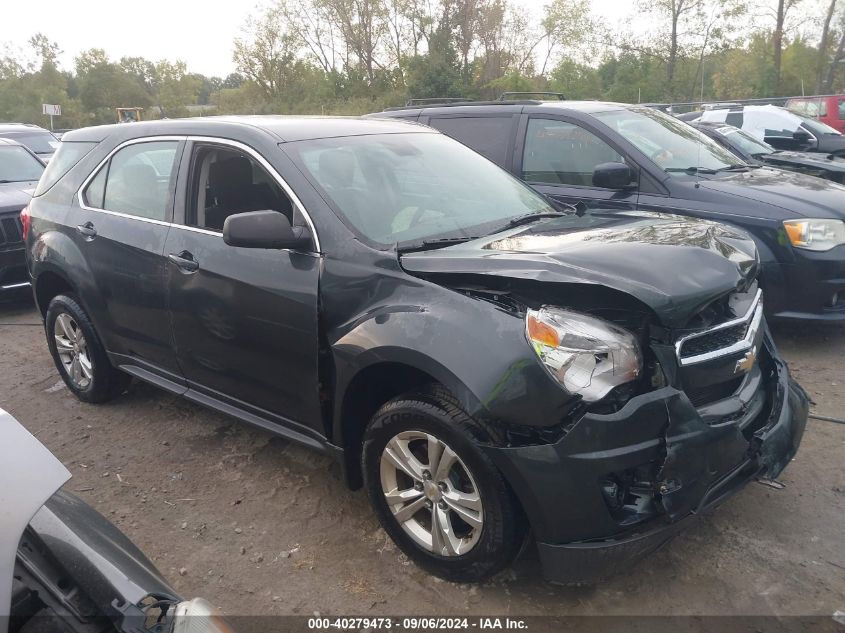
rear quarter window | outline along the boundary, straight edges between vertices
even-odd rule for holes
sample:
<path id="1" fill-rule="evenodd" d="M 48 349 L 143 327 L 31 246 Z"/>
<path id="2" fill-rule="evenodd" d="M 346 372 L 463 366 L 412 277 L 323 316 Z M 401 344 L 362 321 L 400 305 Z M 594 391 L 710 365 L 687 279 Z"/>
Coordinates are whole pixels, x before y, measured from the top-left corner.
<path id="1" fill-rule="evenodd" d="M 96 142 L 60 142 L 58 149 L 46 168 L 39 181 L 33 196 L 38 197 L 46 192 L 68 172 L 73 167 L 96 146 Z"/>

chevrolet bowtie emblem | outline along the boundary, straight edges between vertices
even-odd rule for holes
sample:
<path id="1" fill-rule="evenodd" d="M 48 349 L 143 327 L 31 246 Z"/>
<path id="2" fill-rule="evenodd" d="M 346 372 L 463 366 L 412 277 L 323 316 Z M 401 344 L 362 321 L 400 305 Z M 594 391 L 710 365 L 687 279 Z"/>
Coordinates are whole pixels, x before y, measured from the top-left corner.
<path id="1" fill-rule="evenodd" d="M 744 357 L 737 361 L 734 369 L 734 373 L 746 373 L 752 369 L 757 357 L 757 349 L 754 345 L 744 356 Z"/>

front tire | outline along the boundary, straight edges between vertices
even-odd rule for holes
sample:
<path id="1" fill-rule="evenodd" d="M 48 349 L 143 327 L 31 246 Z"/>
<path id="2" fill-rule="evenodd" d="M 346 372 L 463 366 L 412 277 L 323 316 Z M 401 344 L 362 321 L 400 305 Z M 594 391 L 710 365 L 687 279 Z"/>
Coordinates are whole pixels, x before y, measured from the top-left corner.
<path id="1" fill-rule="evenodd" d="M 125 390 L 131 379 L 129 375 L 113 367 L 88 315 L 73 295 L 59 295 L 52 299 L 48 307 L 45 323 L 48 346 L 58 371 L 69 390 L 80 400 L 90 403 L 101 403 L 114 398 Z"/>
<path id="2" fill-rule="evenodd" d="M 513 494 L 501 474 L 477 443 L 490 440 L 488 432 L 462 410 L 446 390 L 437 390 L 406 395 L 387 402 L 374 416 L 365 434 L 362 457 L 365 485 L 372 505 L 384 529 L 409 558 L 431 573 L 454 582 L 478 582 L 488 578 L 511 563 L 521 549 L 525 534 L 524 522 Z"/>

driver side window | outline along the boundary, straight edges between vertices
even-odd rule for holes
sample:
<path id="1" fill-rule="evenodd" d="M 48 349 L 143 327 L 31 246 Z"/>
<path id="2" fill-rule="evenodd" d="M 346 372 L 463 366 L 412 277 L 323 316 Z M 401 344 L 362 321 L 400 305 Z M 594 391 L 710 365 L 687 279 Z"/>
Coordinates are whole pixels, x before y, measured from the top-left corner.
<path id="1" fill-rule="evenodd" d="M 589 131 L 573 123 L 555 120 L 532 118 L 528 123 L 523 156 L 522 177 L 526 182 L 587 186 L 591 188 L 593 172 L 597 165 L 609 162 L 625 162 L 623 157 L 604 141 Z"/>
<path id="2" fill-rule="evenodd" d="M 253 211 L 273 210 L 283 214 L 290 220 L 292 225 L 296 225 L 294 206 L 284 191 L 263 167 L 249 155 L 234 148 L 215 145 L 200 145 L 194 148 L 192 164 L 190 196 L 187 207 L 186 225 L 214 231 L 222 231 L 225 220 L 230 215 Z"/>

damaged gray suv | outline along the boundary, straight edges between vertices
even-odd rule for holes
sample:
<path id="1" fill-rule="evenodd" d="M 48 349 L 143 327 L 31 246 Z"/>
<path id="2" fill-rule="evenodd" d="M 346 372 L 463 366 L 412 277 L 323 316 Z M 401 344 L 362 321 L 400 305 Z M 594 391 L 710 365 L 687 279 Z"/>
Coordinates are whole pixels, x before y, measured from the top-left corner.
<path id="1" fill-rule="evenodd" d="M 55 364 L 67 387 L 83 401 L 95 403 L 120 395 L 132 376 L 337 458 L 350 488 L 365 486 L 379 521 L 405 553 L 424 568 L 453 581 L 480 581 L 510 564 L 532 531 L 547 579 L 572 583 L 594 582 L 662 545 L 694 515 L 715 505 L 756 477 L 776 477 L 796 453 L 806 422 L 807 398 L 790 378 L 765 325 L 755 245 L 743 231 L 706 221 L 645 213 L 558 208 L 483 157 L 429 128 L 395 121 L 318 118 L 247 117 L 163 121 L 69 131 L 22 217 L 31 279 Z"/>

